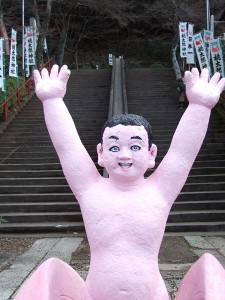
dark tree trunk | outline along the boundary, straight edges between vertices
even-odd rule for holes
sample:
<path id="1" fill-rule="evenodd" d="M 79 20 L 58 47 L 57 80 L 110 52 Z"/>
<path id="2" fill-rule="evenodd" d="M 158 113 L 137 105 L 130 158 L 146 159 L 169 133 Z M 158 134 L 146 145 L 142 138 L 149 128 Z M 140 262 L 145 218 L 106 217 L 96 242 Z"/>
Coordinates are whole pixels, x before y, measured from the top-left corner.
<path id="1" fill-rule="evenodd" d="M 64 55 L 66 44 L 67 39 L 68 31 L 70 24 L 70 16 L 68 16 L 67 23 L 63 22 L 63 26 L 62 31 L 60 35 L 60 40 L 57 51 L 56 59 L 56 63 L 60 66 L 62 66 L 64 57 Z"/>
<path id="2" fill-rule="evenodd" d="M 4 38 L 5 42 L 5 53 L 6 55 L 10 55 L 10 51 L 9 42 L 7 31 L 3 20 L 3 13 L 1 5 L 0 8 L 0 37 Z"/>
<path id="3" fill-rule="evenodd" d="M 42 62 L 42 57 L 44 41 L 46 36 L 46 34 L 49 28 L 49 24 L 51 13 L 52 5 L 52 1 L 54 0 L 48 0 L 46 6 L 45 16 L 42 24 L 40 28 L 39 29 L 39 34 L 36 53 L 36 58 L 37 68 L 39 68 L 41 66 Z M 36 2 L 35 0 L 34 2 Z"/>

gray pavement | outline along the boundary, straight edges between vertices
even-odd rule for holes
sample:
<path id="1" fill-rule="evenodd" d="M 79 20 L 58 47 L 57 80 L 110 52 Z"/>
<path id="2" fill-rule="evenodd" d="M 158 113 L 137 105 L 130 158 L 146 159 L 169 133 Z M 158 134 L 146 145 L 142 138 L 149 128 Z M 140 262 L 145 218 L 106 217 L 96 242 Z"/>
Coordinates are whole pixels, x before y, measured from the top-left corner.
<path id="1" fill-rule="evenodd" d="M 57 257 L 69 264 L 85 279 L 87 275 L 90 257 L 89 248 L 86 237 L 76 236 L 74 237 L 44 237 L 36 240 L 31 248 L 21 255 L 17 257 L 3 256 L 0 262 L 0 268 L 9 263 L 9 267 L 0 273 L 0 300 L 8 300 L 13 299 L 20 286 L 31 273 L 45 260 L 51 257 Z M 207 252 L 213 254 L 225 268 L 225 236 L 207 236 L 189 235 L 187 236 L 165 236 L 160 250 L 159 261 L 160 270 L 172 299 L 173 299 L 182 278 L 193 263 L 203 254 Z"/>

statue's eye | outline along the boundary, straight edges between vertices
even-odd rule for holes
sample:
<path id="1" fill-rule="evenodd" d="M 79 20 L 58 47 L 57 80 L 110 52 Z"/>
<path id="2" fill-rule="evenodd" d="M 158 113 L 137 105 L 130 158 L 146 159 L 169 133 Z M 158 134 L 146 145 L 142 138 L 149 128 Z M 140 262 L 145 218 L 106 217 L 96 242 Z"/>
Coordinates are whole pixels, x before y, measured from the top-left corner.
<path id="1" fill-rule="evenodd" d="M 117 152 L 121 149 L 117 146 L 113 146 L 108 150 L 113 152 Z"/>
<path id="2" fill-rule="evenodd" d="M 134 145 L 129 148 L 133 151 L 138 151 L 142 148 L 141 147 L 137 145 Z"/>

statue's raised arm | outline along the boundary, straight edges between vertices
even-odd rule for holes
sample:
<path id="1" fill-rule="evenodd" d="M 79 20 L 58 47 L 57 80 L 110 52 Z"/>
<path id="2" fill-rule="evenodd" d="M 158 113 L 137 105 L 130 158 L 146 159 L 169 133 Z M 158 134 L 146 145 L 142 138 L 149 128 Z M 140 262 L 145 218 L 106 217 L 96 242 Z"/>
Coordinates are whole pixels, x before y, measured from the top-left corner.
<path id="1" fill-rule="evenodd" d="M 192 68 L 191 72 L 186 71 L 185 76 L 186 91 L 189 104 L 179 123 L 174 135 L 168 152 L 157 169 L 153 174 L 151 180 L 154 181 L 156 187 L 163 199 L 164 199 L 171 205 L 175 200 L 183 186 L 186 180 L 190 170 L 199 151 L 207 131 L 210 116 L 212 108 L 216 105 L 225 86 L 225 78 L 220 79 L 220 73 L 215 73 L 209 81 L 209 73 L 207 69 L 203 69 L 200 75 L 196 68 Z"/>
<path id="2" fill-rule="evenodd" d="M 36 69 L 34 72 L 35 90 L 36 94 L 43 104 L 45 120 L 51 139 L 58 155 L 66 178 L 73 192 L 77 195 L 84 189 L 87 189 L 89 185 L 97 181 L 100 176 L 94 164 L 82 143 L 78 134 L 73 120 L 64 103 L 63 98 L 66 92 L 67 82 L 70 75 L 70 71 L 67 66 L 63 66 L 60 71 L 58 66 L 54 64 L 49 75 L 47 69 L 43 69 L 40 74 Z"/>

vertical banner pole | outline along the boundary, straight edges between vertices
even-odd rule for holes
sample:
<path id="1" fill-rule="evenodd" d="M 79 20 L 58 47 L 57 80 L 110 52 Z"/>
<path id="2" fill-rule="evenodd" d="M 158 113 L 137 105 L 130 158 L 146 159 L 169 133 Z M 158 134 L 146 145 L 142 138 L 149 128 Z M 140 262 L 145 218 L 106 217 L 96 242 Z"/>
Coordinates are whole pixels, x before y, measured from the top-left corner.
<path id="1" fill-rule="evenodd" d="M 209 22 L 210 16 L 210 11 L 209 4 L 209 0 L 206 0 L 206 10 L 207 24 L 207 30 L 210 30 L 210 20 Z"/>
<path id="2" fill-rule="evenodd" d="M 25 45 L 24 47 L 24 40 L 25 32 L 24 28 L 25 30 L 24 23 L 24 0 L 22 0 L 22 68 L 24 71 L 24 57 L 25 59 L 24 54 L 25 51 L 24 50 Z"/>

